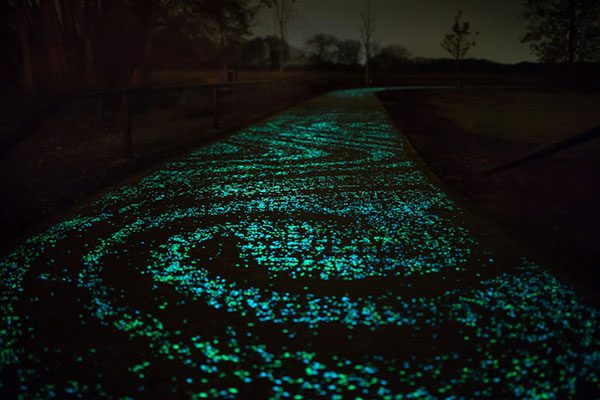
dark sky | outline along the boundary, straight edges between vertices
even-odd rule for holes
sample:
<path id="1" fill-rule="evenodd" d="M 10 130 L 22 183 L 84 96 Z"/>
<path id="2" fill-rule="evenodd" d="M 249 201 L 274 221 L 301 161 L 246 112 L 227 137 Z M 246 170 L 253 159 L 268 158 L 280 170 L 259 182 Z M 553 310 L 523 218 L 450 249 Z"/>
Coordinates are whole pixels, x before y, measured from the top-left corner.
<path id="1" fill-rule="evenodd" d="M 414 56 L 433 57 L 445 57 L 449 55 L 438 45 L 444 34 L 448 32 L 458 9 L 463 9 L 463 20 L 471 22 L 472 30 L 480 33 L 477 46 L 468 54 L 473 57 L 490 59 L 498 62 L 511 63 L 534 60 L 528 44 L 521 44 L 519 38 L 523 35 L 526 23 L 522 18 L 522 0 L 372 0 L 378 19 L 378 31 L 375 39 L 382 44 L 403 44 Z M 359 13 L 366 0 L 296 0 L 297 16 L 292 25 L 290 42 L 297 47 L 301 47 L 308 37 L 316 33 L 329 33 L 341 38 L 358 38 Z M 273 34 L 272 12 L 267 9 L 260 16 L 254 32 L 258 35 Z"/>

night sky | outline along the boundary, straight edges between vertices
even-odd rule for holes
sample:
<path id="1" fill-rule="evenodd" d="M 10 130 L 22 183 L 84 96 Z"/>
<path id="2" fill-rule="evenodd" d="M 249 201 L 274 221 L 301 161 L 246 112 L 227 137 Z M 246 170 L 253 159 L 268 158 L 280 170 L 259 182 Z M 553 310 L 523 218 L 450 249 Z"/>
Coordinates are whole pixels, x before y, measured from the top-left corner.
<path id="1" fill-rule="evenodd" d="M 375 39 L 383 45 L 392 44 L 402 44 L 415 56 L 436 58 L 449 56 L 439 45 L 444 33 L 448 32 L 458 9 L 462 9 L 465 21 L 471 22 L 473 32 L 480 32 L 477 46 L 469 53 L 469 57 L 484 58 L 505 63 L 513 63 L 535 60 L 527 44 L 521 44 L 519 38 L 524 34 L 526 23 L 521 16 L 522 12 L 522 0 L 373 0 L 374 8 L 378 17 L 378 31 Z M 365 0 L 296 0 L 297 16 L 290 29 L 290 41 L 293 46 L 302 47 L 307 38 L 316 33 L 329 33 L 343 39 L 348 38 L 358 39 L 359 12 L 365 4 Z M 258 35 L 273 34 L 272 11 L 267 9 L 260 16 L 254 31 Z"/>

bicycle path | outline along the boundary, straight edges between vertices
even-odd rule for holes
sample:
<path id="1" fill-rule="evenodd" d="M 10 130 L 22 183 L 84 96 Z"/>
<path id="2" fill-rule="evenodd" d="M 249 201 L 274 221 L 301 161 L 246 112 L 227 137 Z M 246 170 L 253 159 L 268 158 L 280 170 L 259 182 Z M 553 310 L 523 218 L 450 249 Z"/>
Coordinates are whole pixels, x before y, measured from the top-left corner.
<path id="1" fill-rule="evenodd" d="M 377 89 L 340 91 L 321 96 L 167 164 L 135 182 L 112 191 L 19 246 L 0 263 L 0 396 L 36 398 L 75 396 L 153 398 L 388 398 L 564 398 L 596 396 L 600 391 L 599 313 L 572 290 L 525 256 L 518 247 L 486 227 L 444 191 L 420 164 L 373 94 Z"/>

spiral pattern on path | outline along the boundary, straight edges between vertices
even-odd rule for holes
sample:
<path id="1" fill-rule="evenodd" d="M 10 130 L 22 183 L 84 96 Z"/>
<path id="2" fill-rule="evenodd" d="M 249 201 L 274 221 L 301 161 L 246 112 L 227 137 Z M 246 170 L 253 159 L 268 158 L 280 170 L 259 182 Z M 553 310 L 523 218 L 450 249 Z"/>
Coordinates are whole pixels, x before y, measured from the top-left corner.
<path id="1" fill-rule="evenodd" d="M 390 123 L 371 90 L 352 90 L 325 95 L 162 167 L 133 184 L 116 189 L 20 246 L 0 262 L 0 395 L 25 398 L 106 397 L 273 398 L 470 398 L 474 397 L 563 398 L 599 393 L 600 353 L 597 310 L 580 299 L 573 291 L 513 249 L 511 243 L 481 226 L 427 176 Z"/>

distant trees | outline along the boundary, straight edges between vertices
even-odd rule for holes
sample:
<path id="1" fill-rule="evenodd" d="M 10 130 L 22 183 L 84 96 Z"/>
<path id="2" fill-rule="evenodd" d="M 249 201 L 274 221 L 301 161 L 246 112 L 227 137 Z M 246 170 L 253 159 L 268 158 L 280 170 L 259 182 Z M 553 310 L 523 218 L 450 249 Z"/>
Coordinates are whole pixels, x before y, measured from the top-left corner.
<path id="1" fill-rule="evenodd" d="M 285 63 L 290 59 L 291 48 L 286 44 L 282 44 L 280 38 L 275 36 L 270 35 L 265 37 L 257 37 L 244 41 L 239 47 L 236 53 L 235 62 L 235 67 L 246 68 L 255 68 L 259 69 L 268 68 L 271 70 L 276 70 L 281 71 L 280 66 L 282 62 Z M 281 48 L 285 49 L 282 58 Z"/>
<path id="2" fill-rule="evenodd" d="M 525 5 L 524 16 L 528 21 L 528 30 L 522 39 L 523 43 L 529 42 L 533 51 L 542 62 L 555 63 L 565 62 L 570 63 L 600 60 L 600 2 L 596 0 L 526 0 Z"/>
<path id="3" fill-rule="evenodd" d="M 261 37 L 257 37 L 244 42 L 240 48 L 240 53 L 237 61 L 239 65 L 252 68 L 264 68 L 270 66 L 272 62 L 270 47 L 267 39 Z"/>
<path id="4" fill-rule="evenodd" d="M 196 0 L 193 4 L 197 22 L 215 42 L 219 50 L 222 70 L 222 80 L 227 82 L 228 76 L 229 62 L 231 58 L 231 50 L 233 46 L 240 43 L 242 39 L 251 34 L 251 28 L 259 8 L 259 4 L 252 0 Z"/>
<path id="5" fill-rule="evenodd" d="M 320 33 L 313 36 L 306 42 L 306 46 L 308 54 L 308 61 L 311 66 L 331 66 L 335 65 L 347 67 L 358 67 L 360 62 L 361 52 L 361 44 L 359 41 L 350 39 L 341 40 L 332 35 Z"/>
<path id="6" fill-rule="evenodd" d="M 446 33 L 440 44 L 448 53 L 450 53 L 455 60 L 455 68 L 457 84 L 459 84 L 458 75 L 458 68 L 460 60 L 464 58 L 470 49 L 476 45 L 476 43 L 472 38 L 472 34 L 470 28 L 470 22 L 462 22 L 462 10 L 459 10 L 454 19 L 454 22 L 451 27 L 451 33 Z"/>
<path id="7" fill-rule="evenodd" d="M 337 42 L 337 63 L 349 66 L 355 66 L 359 65 L 361 53 L 361 44 L 358 40 L 347 39 L 345 40 L 341 40 Z"/>
<path id="8" fill-rule="evenodd" d="M 315 65 L 334 64 L 337 60 L 337 53 L 338 39 L 332 35 L 320 33 L 313 36 L 306 41 L 306 45 L 308 52 L 308 60 L 310 64 Z"/>
<path id="9" fill-rule="evenodd" d="M 365 54 L 365 85 L 370 85 L 370 68 L 371 58 L 373 54 L 374 46 L 374 37 L 376 30 L 376 19 L 372 5 L 372 0 L 366 0 L 365 9 L 360 14 L 360 23 L 359 28 L 360 38 L 364 48 Z"/>
<path id="10" fill-rule="evenodd" d="M 383 70 L 389 70 L 397 68 L 410 62 L 411 60 L 411 54 L 404 46 L 400 45 L 389 45 L 380 49 L 377 53 L 372 60 L 372 64 L 378 67 Z"/>
<path id="11" fill-rule="evenodd" d="M 282 41 L 280 37 L 270 35 L 265 38 L 265 42 L 267 45 L 269 57 L 269 66 L 271 70 L 279 70 L 280 73 L 283 73 L 285 64 L 288 60 L 290 55 L 290 47 L 287 42 Z"/>

